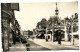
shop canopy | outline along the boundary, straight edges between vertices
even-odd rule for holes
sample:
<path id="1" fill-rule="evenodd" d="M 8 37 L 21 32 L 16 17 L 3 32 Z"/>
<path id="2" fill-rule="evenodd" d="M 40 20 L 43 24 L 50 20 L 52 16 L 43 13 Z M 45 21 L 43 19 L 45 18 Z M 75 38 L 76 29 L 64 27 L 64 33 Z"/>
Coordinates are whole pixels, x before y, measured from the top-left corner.
<path id="1" fill-rule="evenodd" d="M 79 34 L 78 30 L 77 32 L 70 33 L 71 36 L 72 34 L 75 35 L 79 35 Z"/>

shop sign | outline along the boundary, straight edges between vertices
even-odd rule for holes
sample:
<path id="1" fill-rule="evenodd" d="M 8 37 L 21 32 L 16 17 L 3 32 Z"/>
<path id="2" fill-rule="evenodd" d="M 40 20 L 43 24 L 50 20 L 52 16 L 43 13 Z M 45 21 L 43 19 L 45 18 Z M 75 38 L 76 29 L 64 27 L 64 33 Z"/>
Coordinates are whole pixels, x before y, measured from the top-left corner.
<path id="1" fill-rule="evenodd" d="M 11 9 L 14 10 L 18 10 L 19 12 L 19 3 L 11 3 Z"/>

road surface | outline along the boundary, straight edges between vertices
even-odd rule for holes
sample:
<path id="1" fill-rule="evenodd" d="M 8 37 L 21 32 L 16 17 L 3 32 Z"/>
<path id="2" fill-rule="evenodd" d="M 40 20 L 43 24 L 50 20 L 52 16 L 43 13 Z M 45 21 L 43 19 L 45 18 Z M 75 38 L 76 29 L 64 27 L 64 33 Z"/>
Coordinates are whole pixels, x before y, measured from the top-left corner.
<path id="1" fill-rule="evenodd" d="M 46 48 L 34 43 L 34 42 L 27 40 L 27 41 L 30 45 L 29 51 L 40 51 L 47 50 L 51 50 L 47 48 Z"/>

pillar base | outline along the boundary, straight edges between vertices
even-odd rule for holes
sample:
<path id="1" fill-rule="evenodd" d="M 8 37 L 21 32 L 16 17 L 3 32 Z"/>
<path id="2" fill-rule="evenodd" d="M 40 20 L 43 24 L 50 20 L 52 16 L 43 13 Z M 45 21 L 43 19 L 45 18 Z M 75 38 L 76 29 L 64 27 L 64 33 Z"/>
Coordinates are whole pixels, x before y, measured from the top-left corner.
<path id="1" fill-rule="evenodd" d="M 65 39 L 65 41 L 68 41 L 68 39 Z"/>

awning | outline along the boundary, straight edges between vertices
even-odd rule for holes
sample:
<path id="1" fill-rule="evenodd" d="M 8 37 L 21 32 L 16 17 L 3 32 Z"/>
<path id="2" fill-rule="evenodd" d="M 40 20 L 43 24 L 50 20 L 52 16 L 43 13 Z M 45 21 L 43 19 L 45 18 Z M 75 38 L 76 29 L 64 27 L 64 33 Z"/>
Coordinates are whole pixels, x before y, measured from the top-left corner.
<path id="1" fill-rule="evenodd" d="M 72 34 L 75 35 L 79 35 L 79 34 L 78 30 L 77 32 L 70 33 L 71 36 Z"/>

